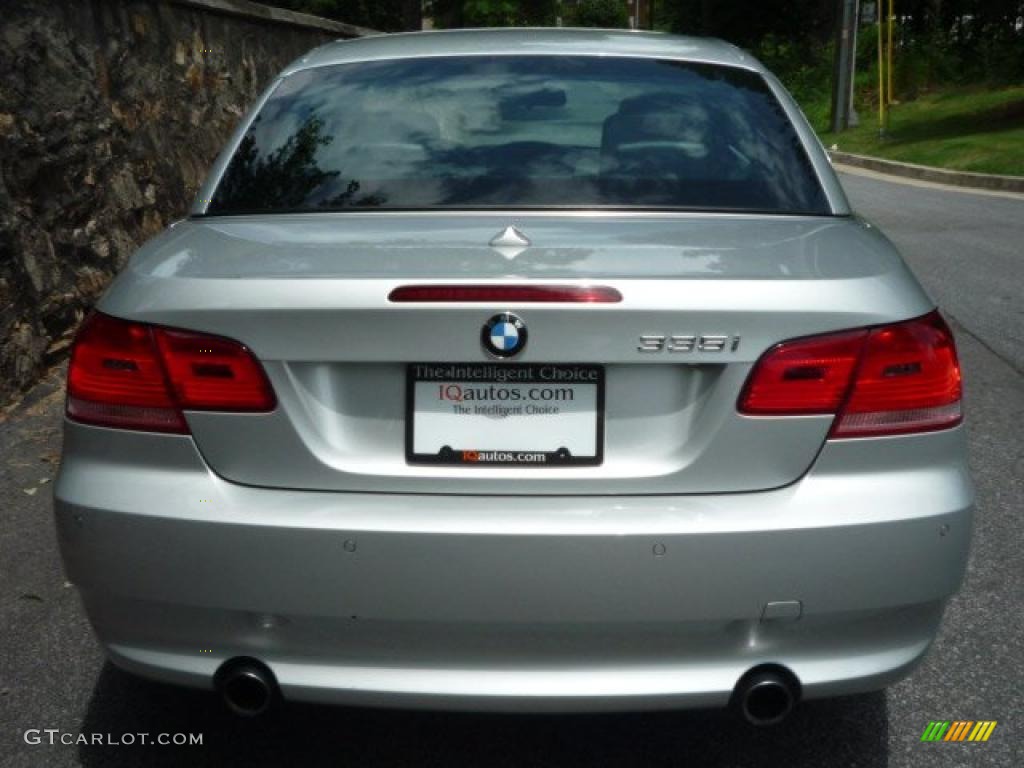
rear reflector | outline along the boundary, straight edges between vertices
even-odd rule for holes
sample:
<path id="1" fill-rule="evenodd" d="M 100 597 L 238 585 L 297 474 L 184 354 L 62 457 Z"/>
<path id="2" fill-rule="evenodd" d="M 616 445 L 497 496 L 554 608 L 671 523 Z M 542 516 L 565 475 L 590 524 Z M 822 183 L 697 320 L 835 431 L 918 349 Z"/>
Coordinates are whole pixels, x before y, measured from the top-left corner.
<path id="1" fill-rule="evenodd" d="M 485 303 L 617 303 L 622 301 L 621 293 L 616 289 L 605 286 L 545 285 L 498 285 L 476 284 L 451 284 L 447 285 L 419 285 L 401 286 L 391 291 L 388 298 L 392 302 L 462 302 Z"/>
<path id="2" fill-rule="evenodd" d="M 952 334 L 937 311 L 920 318 L 888 326 L 835 333 L 783 342 L 767 352 L 756 364 L 739 398 L 739 412 L 749 415 L 791 415 L 836 414 L 830 437 L 860 437 L 902 434 L 948 428 L 962 422 L 960 371 Z"/>
<path id="3" fill-rule="evenodd" d="M 182 410 L 204 410 L 262 412 L 273 410 L 277 402 L 261 366 L 246 348 L 237 342 L 213 336 L 146 325 L 122 320 L 95 312 L 85 321 L 76 338 L 69 364 L 67 414 L 72 420 L 101 426 L 185 434 L 189 431 Z"/>

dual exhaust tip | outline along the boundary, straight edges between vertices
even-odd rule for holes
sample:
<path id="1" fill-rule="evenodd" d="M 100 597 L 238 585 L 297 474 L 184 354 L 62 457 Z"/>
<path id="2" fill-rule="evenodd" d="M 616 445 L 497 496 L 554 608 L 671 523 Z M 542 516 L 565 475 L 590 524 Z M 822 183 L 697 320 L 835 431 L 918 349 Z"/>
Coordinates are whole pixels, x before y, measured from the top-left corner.
<path id="1" fill-rule="evenodd" d="M 783 667 L 774 665 L 766 665 L 750 669 L 737 683 L 732 698 L 732 705 L 748 723 L 758 726 L 767 726 L 779 724 L 790 714 L 799 698 L 800 683 L 791 672 Z M 239 657 L 225 662 L 218 670 L 214 678 L 214 683 L 229 710 L 242 717 L 257 717 L 266 713 L 279 697 L 278 685 L 273 674 L 266 665 L 253 658 Z"/>
<path id="2" fill-rule="evenodd" d="M 800 697 L 800 684 L 794 674 L 784 667 L 776 665 L 763 665 L 750 670 L 740 679 L 735 688 L 732 699 L 732 705 L 747 722 L 757 726 L 769 726 L 779 724 L 789 716 Z"/>
<path id="3" fill-rule="evenodd" d="M 244 657 L 237 657 L 227 661 L 219 668 L 214 677 L 214 684 L 231 713 L 244 717 L 257 717 L 268 712 L 279 695 L 278 685 L 273 674 L 267 666 L 255 659 Z"/>

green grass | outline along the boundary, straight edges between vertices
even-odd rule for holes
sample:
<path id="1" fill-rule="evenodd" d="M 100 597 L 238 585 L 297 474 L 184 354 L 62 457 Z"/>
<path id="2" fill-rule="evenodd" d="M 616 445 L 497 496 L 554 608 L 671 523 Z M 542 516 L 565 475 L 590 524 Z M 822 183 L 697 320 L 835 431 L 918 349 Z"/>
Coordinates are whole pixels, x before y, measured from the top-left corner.
<path id="1" fill-rule="evenodd" d="M 859 108 L 860 126 L 841 133 L 822 132 L 820 137 L 827 148 L 838 144 L 838 150 L 919 164 L 959 170 L 1024 176 L 1024 85 L 995 89 L 972 87 L 950 88 L 922 95 L 917 100 L 892 106 L 889 126 L 884 137 L 879 137 L 877 111 Z M 820 105 L 807 105 L 804 111 L 819 118 Z"/>

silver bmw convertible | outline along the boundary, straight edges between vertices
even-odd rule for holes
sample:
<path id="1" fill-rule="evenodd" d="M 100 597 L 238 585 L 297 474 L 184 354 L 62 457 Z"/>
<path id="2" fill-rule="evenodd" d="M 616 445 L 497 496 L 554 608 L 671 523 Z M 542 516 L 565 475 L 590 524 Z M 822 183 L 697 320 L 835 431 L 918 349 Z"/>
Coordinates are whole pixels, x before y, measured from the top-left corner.
<path id="1" fill-rule="evenodd" d="M 185 219 L 141 247 L 77 335 L 69 368 L 63 461 L 54 494 L 57 529 L 66 570 L 112 663 L 147 678 L 218 690 L 237 713 L 261 714 L 277 699 L 477 710 L 574 711 L 733 706 L 754 724 L 779 722 L 799 700 L 877 690 L 905 676 L 926 652 L 965 570 L 974 498 L 966 466 L 959 364 L 951 331 L 884 234 L 852 212 L 828 159 L 793 99 L 756 59 L 724 42 L 644 33 L 566 30 L 491 30 L 381 36 L 324 45 L 285 68 L 241 122 Z"/>

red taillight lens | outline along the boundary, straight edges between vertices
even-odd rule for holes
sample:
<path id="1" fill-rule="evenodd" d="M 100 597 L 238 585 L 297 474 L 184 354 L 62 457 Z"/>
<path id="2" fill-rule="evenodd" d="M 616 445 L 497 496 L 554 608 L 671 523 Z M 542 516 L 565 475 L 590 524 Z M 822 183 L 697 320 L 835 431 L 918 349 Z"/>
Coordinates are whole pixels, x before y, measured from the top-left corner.
<path id="1" fill-rule="evenodd" d="M 185 331 L 157 328 L 154 331 L 175 397 L 181 408 L 188 410 L 207 410 L 264 412 L 272 410 L 276 403 L 273 392 L 261 367 L 246 347 L 232 340 Z"/>
<path id="2" fill-rule="evenodd" d="M 850 396 L 832 430 L 833 437 L 853 437 L 926 431 L 954 426 L 961 422 L 961 375 L 952 333 L 937 311 L 922 318 L 873 330 L 868 338 Z"/>
<path id="3" fill-rule="evenodd" d="M 937 311 L 925 317 L 883 327 L 850 331 L 799 339 L 777 345 L 760 359 L 746 383 L 738 405 L 740 412 L 749 415 L 784 415 L 837 414 L 830 437 L 857 437 L 901 434 L 953 427 L 962 420 L 960 373 L 953 336 Z"/>
<path id="4" fill-rule="evenodd" d="M 855 368 L 868 332 L 864 330 L 853 331 L 790 341 L 778 345 L 763 356 L 749 377 L 740 400 L 739 411 L 751 415 L 803 415 L 836 413 L 848 392 L 851 376 Z"/>
<path id="5" fill-rule="evenodd" d="M 169 391 L 162 364 L 149 326 L 126 322 L 96 312 L 85 321 L 76 338 L 69 364 L 67 414 L 73 420 L 104 426 L 187 434 L 188 428 Z"/>
<path id="6" fill-rule="evenodd" d="M 76 421 L 110 427 L 186 434 L 189 430 L 181 410 L 269 411 L 275 407 L 275 398 L 261 367 L 244 346 L 230 340 L 188 332 L 154 327 L 94 313 L 85 322 L 77 335 L 69 366 L 67 416 Z"/>

